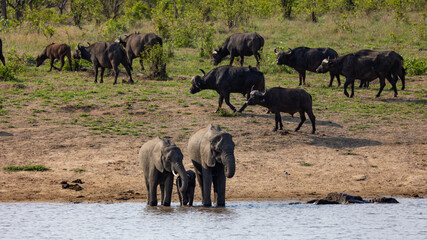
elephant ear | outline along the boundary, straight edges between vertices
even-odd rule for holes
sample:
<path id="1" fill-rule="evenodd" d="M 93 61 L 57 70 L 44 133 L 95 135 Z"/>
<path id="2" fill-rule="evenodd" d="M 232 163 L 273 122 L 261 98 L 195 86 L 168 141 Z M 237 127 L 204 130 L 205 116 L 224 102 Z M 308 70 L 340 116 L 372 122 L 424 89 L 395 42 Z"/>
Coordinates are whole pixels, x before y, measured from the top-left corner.
<path id="1" fill-rule="evenodd" d="M 162 148 L 163 150 L 163 143 L 164 142 L 160 141 L 156 145 L 153 150 L 152 155 L 154 162 L 155 167 L 159 172 L 163 173 L 165 168 L 164 167 L 164 158 Z"/>
<path id="2" fill-rule="evenodd" d="M 171 163 L 169 159 L 168 158 L 172 153 L 175 150 L 176 146 L 167 146 L 162 149 L 162 161 L 164 169 L 168 172 L 170 172 L 172 171 L 171 167 Z"/>

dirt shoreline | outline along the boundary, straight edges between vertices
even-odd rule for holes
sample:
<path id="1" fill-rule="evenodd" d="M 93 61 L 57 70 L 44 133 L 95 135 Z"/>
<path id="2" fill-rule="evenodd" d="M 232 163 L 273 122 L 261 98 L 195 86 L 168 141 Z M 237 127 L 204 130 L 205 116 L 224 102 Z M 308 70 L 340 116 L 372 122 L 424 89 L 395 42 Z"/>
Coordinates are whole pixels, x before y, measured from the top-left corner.
<path id="1" fill-rule="evenodd" d="M 227 126 L 236 144 L 236 175 L 231 179 L 227 179 L 227 190 L 226 201 L 247 200 L 305 200 L 324 197 L 331 192 L 342 192 L 358 195 L 367 198 L 385 196 L 404 197 L 427 197 L 427 173 L 427 139 L 426 134 L 419 134 L 427 131 L 423 120 L 407 120 L 404 128 L 398 127 L 402 122 L 379 127 L 368 132 L 349 132 L 345 124 L 324 122 L 318 117 L 318 133 L 310 135 L 311 125 L 306 123 L 298 133 L 288 129 L 297 124 L 297 118 L 283 116 L 286 131 L 272 132 L 266 127 L 271 127 L 273 116 L 264 117 L 262 108 L 255 108 L 254 112 L 231 118 L 212 117 L 208 114 L 199 114 L 198 118 L 204 118 L 203 122 L 189 128 L 194 131 L 209 123 Z M 50 123 L 30 126 L 16 122 L 19 127 L 8 129 L 0 129 L 0 202 L 104 202 L 145 201 L 146 194 L 142 171 L 137 160 L 137 153 L 140 147 L 149 137 L 102 135 L 92 135 L 85 127 L 72 125 L 63 126 Z M 49 172 L 8 172 L 3 170 L 7 165 L 40 164 L 50 168 Z M 192 169 L 192 165 L 186 157 L 186 145 L 189 135 L 180 138 L 178 133 L 171 132 L 169 137 L 174 140 L 183 151 L 185 169 Z M 79 191 L 62 188 L 61 181 L 69 182 L 80 178 L 85 183 L 79 184 L 83 189 Z M 253 118 L 261 123 L 244 129 L 244 123 Z M 195 201 L 200 201 L 200 189 L 196 185 Z M 179 197 L 174 193 L 172 201 L 177 202 Z M 187 121 L 188 116 L 182 115 L 180 121 Z"/>

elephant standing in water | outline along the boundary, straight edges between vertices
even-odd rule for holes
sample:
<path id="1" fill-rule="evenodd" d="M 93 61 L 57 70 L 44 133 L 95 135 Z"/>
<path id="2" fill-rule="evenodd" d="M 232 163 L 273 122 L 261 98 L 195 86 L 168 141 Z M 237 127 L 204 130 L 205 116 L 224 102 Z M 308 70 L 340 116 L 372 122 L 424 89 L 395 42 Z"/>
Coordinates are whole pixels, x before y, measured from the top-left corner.
<path id="1" fill-rule="evenodd" d="M 157 137 L 142 145 L 139 152 L 139 158 L 144 174 L 147 191 L 147 204 L 150 206 L 157 206 L 157 186 L 160 185 L 161 193 L 161 204 L 164 206 L 170 206 L 174 179 L 174 175 L 179 175 L 181 179 L 182 183 L 180 187 L 180 191 L 184 192 L 187 190 L 188 182 L 188 178 L 186 172 L 182 163 L 183 155 L 181 151 L 172 141 Z"/>
<path id="2" fill-rule="evenodd" d="M 188 204 L 189 206 L 193 206 L 194 195 L 195 185 L 195 174 L 192 170 L 188 170 L 186 173 L 188 178 L 188 184 L 187 191 L 185 192 L 181 192 L 180 189 L 182 185 L 182 181 L 180 176 L 177 177 L 176 182 L 177 190 L 181 206 L 185 206 Z"/>
<path id="3" fill-rule="evenodd" d="M 230 134 L 225 132 L 218 126 L 209 125 L 208 127 L 198 131 L 191 136 L 188 143 L 188 152 L 196 171 L 197 180 L 201 188 L 203 206 L 208 207 L 212 206 L 211 197 L 211 185 L 213 183 L 216 206 L 221 207 L 225 206 L 225 200 L 226 178 L 232 178 L 235 173 L 235 164 L 234 149 L 235 145 Z"/>

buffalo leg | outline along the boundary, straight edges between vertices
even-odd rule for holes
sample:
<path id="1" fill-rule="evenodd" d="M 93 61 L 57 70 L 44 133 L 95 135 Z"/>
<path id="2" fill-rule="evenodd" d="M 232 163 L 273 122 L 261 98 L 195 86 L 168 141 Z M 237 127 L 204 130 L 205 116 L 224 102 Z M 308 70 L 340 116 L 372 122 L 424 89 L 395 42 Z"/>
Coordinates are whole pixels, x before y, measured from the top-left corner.
<path id="1" fill-rule="evenodd" d="M 67 53 L 67 56 L 69 63 L 71 71 L 73 71 L 72 59 L 71 58 L 71 53 Z"/>
<path id="2" fill-rule="evenodd" d="M 52 71 L 52 68 L 54 68 L 54 59 L 51 58 L 50 61 L 50 70 L 48 72 Z"/>
<path id="3" fill-rule="evenodd" d="M 395 95 L 394 93 L 394 97 L 397 97 L 398 93 L 397 92 L 397 87 L 396 85 L 398 80 L 397 75 L 393 75 L 393 79 L 392 80 L 391 76 L 387 76 L 387 80 L 391 83 L 389 84 L 392 84 L 392 90 L 393 88 Z"/>
<path id="4" fill-rule="evenodd" d="M 341 85 L 340 76 L 341 75 L 337 74 L 335 76 L 337 79 L 338 83 L 338 87 Z"/>
<path id="5" fill-rule="evenodd" d="M 259 69 L 260 65 L 260 61 L 261 57 L 259 53 L 257 52 L 253 55 L 255 55 L 255 58 L 257 63 L 256 67 L 257 65 L 257 69 Z"/>
<path id="6" fill-rule="evenodd" d="M 384 88 L 386 84 L 385 85 L 385 81 L 384 77 L 380 77 L 380 87 L 379 91 L 376 96 L 377 97 L 379 97 Z"/>
<path id="7" fill-rule="evenodd" d="M 305 121 L 306 120 L 305 113 L 304 111 L 300 111 L 299 114 L 300 112 L 300 122 L 296 129 L 294 130 L 297 131 L 298 131 Z"/>
<path id="8" fill-rule="evenodd" d="M 224 98 L 221 94 L 219 97 L 218 103 L 218 107 L 216 111 L 214 112 L 217 113 L 219 111 L 222 106 L 222 105 Z"/>
<path id="9" fill-rule="evenodd" d="M 113 85 L 117 84 L 117 79 L 119 74 L 119 70 L 118 67 L 119 63 L 115 64 L 112 64 L 113 66 L 115 77 Z"/>
<path id="10" fill-rule="evenodd" d="M 103 78 L 105 70 L 105 68 L 103 67 L 101 67 L 101 71 L 100 76 L 101 78 L 100 83 L 103 83 Z"/>
<path id="11" fill-rule="evenodd" d="M 280 125 L 280 130 L 284 129 L 283 128 L 283 126 L 280 113 L 281 112 L 277 111 L 275 113 L 275 129 L 274 127 L 273 132 L 277 131 L 279 127 L 279 123 Z"/>
<path id="12" fill-rule="evenodd" d="M 230 64 L 228 65 L 232 66 L 234 59 L 235 56 L 232 54 L 231 53 L 230 60 Z"/>
<path id="13" fill-rule="evenodd" d="M 95 78 L 94 83 L 97 83 L 98 71 L 98 66 L 94 66 L 95 74 Z"/>
<path id="14" fill-rule="evenodd" d="M 64 60 L 65 56 L 63 56 L 60 58 L 61 64 L 61 65 L 59 69 L 59 71 L 62 71 L 63 65 L 64 67 L 65 61 Z"/>
<path id="15" fill-rule="evenodd" d="M 334 79 L 334 75 L 331 71 L 330 73 L 330 80 L 329 87 L 332 87 L 333 79 Z"/>
<path id="16" fill-rule="evenodd" d="M 401 79 L 402 85 L 401 91 L 402 90 L 406 89 L 405 88 L 405 71 L 403 67 L 399 70 L 398 69 L 398 73 L 397 73 L 400 79 Z"/>
<path id="17" fill-rule="evenodd" d="M 312 134 L 314 134 L 316 130 L 315 123 L 315 119 L 316 119 L 312 111 L 313 110 L 309 110 L 308 112 L 307 110 L 307 115 L 308 115 L 310 120 L 312 124 Z"/>
<path id="18" fill-rule="evenodd" d="M 3 55 L 0 53 L 0 59 L 4 66 L 7 65 L 5 63 L 5 59 Z"/>
<path id="19" fill-rule="evenodd" d="M 230 94 L 228 93 L 226 93 L 224 97 L 226 104 L 230 107 L 233 112 L 236 112 L 236 108 L 230 103 Z"/>
<path id="20" fill-rule="evenodd" d="M 348 93 L 347 88 L 349 84 L 353 84 L 353 88 L 354 86 L 354 79 L 350 78 L 347 78 L 345 83 L 344 84 L 344 94 L 348 97 L 350 97 Z"/>
<path id="21" fill-rule="evenodd" d="M 133 84 L 134 82 L 132 78 L 130 66 L 126 63 L 128 62 L 126 61 L 123 63 L 122 61 L 122 65 L 124 66 L 127 73 L 129 77 L 129 83 Z"/>
<path id="22" fill-rule="evenodd" d="M 244 60 L 244 56 L 240 56 L 241 60 L 240 58 L 240 62 L 241 66 L 243 66 Z"/>

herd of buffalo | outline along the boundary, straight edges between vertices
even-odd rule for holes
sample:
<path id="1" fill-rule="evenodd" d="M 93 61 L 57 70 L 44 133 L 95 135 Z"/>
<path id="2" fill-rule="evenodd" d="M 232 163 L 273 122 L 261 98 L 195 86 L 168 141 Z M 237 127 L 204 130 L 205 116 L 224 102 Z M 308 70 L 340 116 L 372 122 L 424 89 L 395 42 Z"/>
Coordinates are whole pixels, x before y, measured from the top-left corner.
<path id="1" fill-rule="evenodd" d="M 234 173 L 234 145 L 231 136 L 218 127 L 210 126 L 195 133 L 190 139 L 188 147 L 196 173 L 184 169 L 182 165 L 182 154 L 179 148 L 169 140 L 157 138 L 145 143 L 141 148 L 139 155 L 144 171 L 148 195 L 148 205 L 157 205 L 156 188 L 160 185 L 163 205 L 170 205 L 173 172 L 179 172 L 177 183 L 181 204 L 192 203 L 196 176 L 201 188 L 203 206 L 211 206 L 210 196 L 211 184 L 214 185 L 215 199 L 218 206 L 225 205 L 225 177 L 232 177 Z M 206 89 L 216 90 L 219 95 L 217 112 L 224 101 L 234 113 L 236 109 L 230 102 L 230 93 L 241 93 L 248 99 L 237 112 L 242 112 L 249 105 L 260 105 L 266 107 L 270 113 L 275 113 L 275 126 L 273 132 L 283 128 L 280 113 L 300 113 L 300 123 L 294 131 L 298 131 L 306 119 L 305 114 L 309 116 L 312 126 L 312 134 L 316 131 L 314 115 L 312 109 L 312 96 L 304 90 L 276 87 L 266 90 L 264 74 L 259 69 L 264 40 L 258 33 L 235 33 L 227 38 L 220 48 L 213 50 L 213 65 L 218 65 L 225 57 L 230 56 L 229 65 L 219 66 L 206 73 L 201 68 L 202 76 L 197 75 L 192 78 L 190 92 L 194 94 Z M 296 70 L 299 74 L 299 85 L 305 84 L 306 71 L 321 73 L 330 72 L 330 88 L 335 77 L 340 87 L 340 75 L 345 76 L 344 93 L 347 97 L 354 97 L 354 81 L 359 78 L 361 87 L 378 78 L 380 82 L 380 89 L 375 97 L 379 97 L 385 85 L 385 78 L 392 86 L 395 98 L 397 94 L 396 83 L 399 78 L 402 82 L 402 91 L 405 87 L 405 71 L 402 57 L 394 51 L 383 51 L 363 50 L 339 56 L 336 51 L 330 48 L 318 48 L 299 47 L 286 51 L 274 50 L 278 65 L 286 65 Z M 142 52 L 155 45 L 162 46 L 162 39 L 153 33 L 144 34 L 134 33 L 114 41 L 102 41 L 86 46 L 78 45 L 73 57 L 77 59 L 84 59 L 92 63 L 95 71 L 95 84 L 98 77 L 98 69 L 101 68 L 101 84 L 103 80 L 105 68 L 113 69 L 115 74 L 114 84 L 116 84 L 119 71 L 118 65 L 123 65 L 129 77 L 129 83 L 133 83 L 132 76 L 132 61 L 136 58 L 140 58 L 140 66 L 144 69 Z M 66 44 L 58 44 L 52 43 L 46 47 L 36 60 L 36 67 L 40 66 L 46 59 L 50 59 L 50 71 L 54 68 L 61 71 L 65 62 L 63 58 L 67 57 L 71 68 L 71 48 Z M 258 67 L 243 67 L 244 57 L 254 55 Z M 2 51 L 2 42 L 0 38 L 0 59 L 5 66 L 5 61 Z M 59 69 L 53 66 L 55 59 L 59 59 L 62 65 Z M 235 57 L 240 57 L 240 66 L 232 66 Z M 347 86 L 351 84 L 351 95 L 347 91 Z"/>

